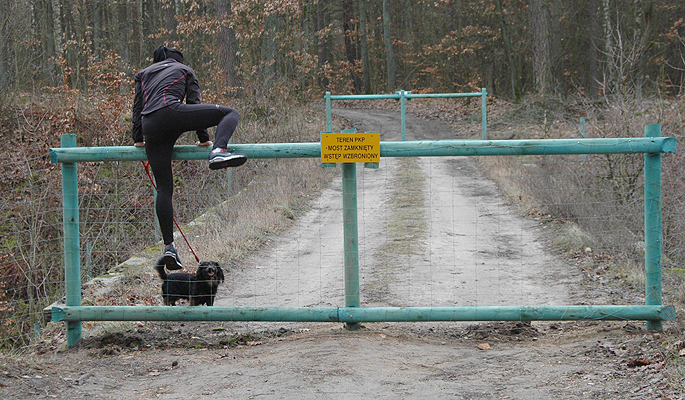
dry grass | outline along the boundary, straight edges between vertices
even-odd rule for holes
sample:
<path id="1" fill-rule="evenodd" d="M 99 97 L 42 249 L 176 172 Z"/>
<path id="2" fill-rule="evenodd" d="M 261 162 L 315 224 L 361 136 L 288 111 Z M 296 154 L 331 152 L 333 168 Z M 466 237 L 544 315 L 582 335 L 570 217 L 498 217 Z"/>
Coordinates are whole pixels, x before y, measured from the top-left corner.
<path id="1" fill-rule="evenodd" d="M 496 181 L 504 194 L 525 213 L 539 219 L 554 232 L 553 245 L 569 257 L 586 259 L 588 263 L 601 264 L 606 272 L 637 290 L 644 288 L 643 201 L 643 155 L 589 155 L 583 156 L 490 157 L 477 159 L 488 177 Z M 579 117 L 586 117 L 585 137 L 641 137 L 647 124 L 662 122 L 664 136 L 677 136 L 685 126 L 682 113 L 675 105 L 683 103 L 683 99 L 674 101 L 635 98 L 614 100 L 610 103 L 600 105 L 583 102 L 558 105 L 551 109 L 544 109 L 535 102 L 507 106 L 504 122 L 492 121 L 489 136 L 499 139 L 554 138 L 579 138 Z M 664 270 L 666 274 L 685 259 L 678 238 L 685 237 L 685 230 L 681 229 L 683 196 L 681 173 L 671 155 L 664 155 L 664 192 Z M 685 304 L 685 292 L 681 278 L 671 276 L 676 288 L 668 293 L 670 302 Z"/>
<path id="2" fill-rule="evenodd" d="M 622 298 L 622 302 L 633 297 L 639 304 L 644 297 L 645 278 L 644 259 L 642 155 L 622 155 L 618 156 L 518 157 L 494 157 L 477 159 L 486 175 L 496 181 L 506 197 L 524 213 L 537 220 L 546 228 L 553 246 L 593 281 L 611 286 Z M 541 113 L 531 104 L 509 107 L 505 114 L 511 116 L 501 123 L 492 123 L 491 137 L 496 139 L 551 138 L 579 137 L 578 122 L 580 115 L 586 118 L 586 137 L 641 137 L 647 124 L 662 123 L 662 136 L 681 138 L 685 128 L 685 97 L 676 100 L 630 99 L 601 105 L 582 103 L 578 105 L 579 113 L 568 112 L 569 108 Z M 682 312 L 685 308 L 685 273 L 681 267 L 685 259 L 685 186 L 682 167 L 685 156 L 680 148 L 675 154 L 662 156 L 663 280 L 663 302 L 676 306 L 676 321 L 669 323 L 662 345 L 673 382 L 681 382 L 685 367 L 685 363 L 677 350 L 682 342 L 684 329 Z"/>

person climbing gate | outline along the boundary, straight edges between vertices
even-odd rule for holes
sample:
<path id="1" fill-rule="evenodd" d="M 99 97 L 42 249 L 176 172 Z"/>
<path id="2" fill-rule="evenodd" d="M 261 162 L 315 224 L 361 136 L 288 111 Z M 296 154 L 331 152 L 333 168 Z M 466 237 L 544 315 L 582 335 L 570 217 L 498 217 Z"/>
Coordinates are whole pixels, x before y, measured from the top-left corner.
<path id="1" fill-rule="evenodd" d="M 216 125 L 215 142 L 209 155 L 209 168 L 213 170 L 239 166 L 245 163 L 247 159 L 246 155 L 232 153 L 226 148 L 239 122 L 239 112 L 231 107 L 213 104 L 202 104 L 200 98 L 200 88 L 194 70 L 185 64 L 183 54 L 177 49 L 160 46 L 153 51 L 153 64 L 135 74 L 135 89 L 132 119 L 132 138 L 136 147 L 144 147 L 157 185 L 157 195 L 155 207 L 165 247 L 164 252 L 164 261 L 168 270 L 177 270 L 183 268 L 174 244 L 173 235 L 173 187 L 172 154 L 175 143 L 184 132 L 196 130 L 199 146 L 212 146 L 207 129 Z"/>

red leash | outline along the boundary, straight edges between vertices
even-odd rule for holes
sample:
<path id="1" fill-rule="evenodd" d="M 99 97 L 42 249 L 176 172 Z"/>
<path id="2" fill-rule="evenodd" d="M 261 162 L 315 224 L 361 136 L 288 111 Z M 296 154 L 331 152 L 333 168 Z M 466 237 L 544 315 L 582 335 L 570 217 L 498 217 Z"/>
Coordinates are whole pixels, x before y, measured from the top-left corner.
<path id="1" fill-rule="evenodd" d="M 181 229 L 175 218 L 173 220 L 177 228 L 181 234 L 195 258 L 198 263 L 201 261 L 190 244 L 187 238 Z M 145 171 L 149 178 L 155 190 L 157 190 L 157 187 L 155 183 L 152 175 L 149 168 L 149 162 L 141 161 L 145 169 Z"/>

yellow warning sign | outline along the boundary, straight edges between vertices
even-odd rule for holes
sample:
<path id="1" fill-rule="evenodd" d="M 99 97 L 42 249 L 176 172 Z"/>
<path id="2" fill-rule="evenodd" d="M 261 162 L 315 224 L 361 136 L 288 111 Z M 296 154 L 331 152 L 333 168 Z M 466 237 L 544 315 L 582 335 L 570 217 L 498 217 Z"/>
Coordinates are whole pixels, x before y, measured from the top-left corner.
<path id="1" fill-rule="evenodd" d="M 380 160 L 380 133 L 325 133 L 321 135 L 321 159 L 322 163 L 350 163 L 363 162 L 378 163 Z"/>

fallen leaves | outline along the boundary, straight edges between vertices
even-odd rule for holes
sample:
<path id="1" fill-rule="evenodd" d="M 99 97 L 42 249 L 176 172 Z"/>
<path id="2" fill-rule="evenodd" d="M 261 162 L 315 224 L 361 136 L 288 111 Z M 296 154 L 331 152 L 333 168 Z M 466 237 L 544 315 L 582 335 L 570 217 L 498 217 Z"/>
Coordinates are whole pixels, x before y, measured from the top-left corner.
<path id="1" fill-rule="evenodd" d="M 482 343 L 474 346 L 480 350 L 488 350 L 492 347 L 487 343 Z"/>

